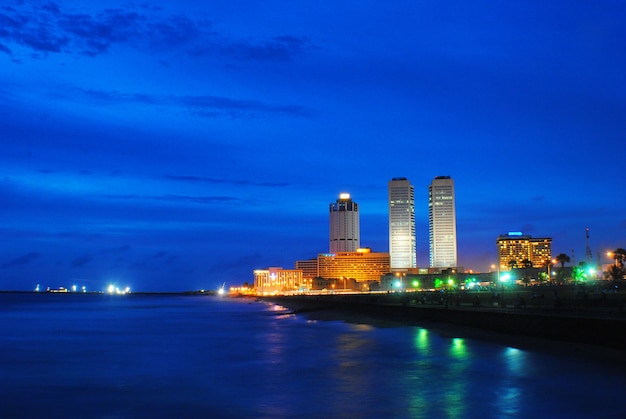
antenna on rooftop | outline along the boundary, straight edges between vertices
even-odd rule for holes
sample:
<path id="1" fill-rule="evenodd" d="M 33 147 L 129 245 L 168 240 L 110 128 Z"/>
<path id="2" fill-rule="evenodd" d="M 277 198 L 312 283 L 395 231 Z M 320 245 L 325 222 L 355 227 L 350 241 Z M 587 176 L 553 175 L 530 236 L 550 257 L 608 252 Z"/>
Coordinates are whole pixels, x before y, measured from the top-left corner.
<path id="1" fill-rule="evenodd" d="M 590 246 L 589 237 L 590 239 L 589 233 L 590 229 L 588 228 L 585 229 L 586 235 L 586 254 L 585 252 L 586 262 L 589 264 L 591 264 L 593 258 Z"/>

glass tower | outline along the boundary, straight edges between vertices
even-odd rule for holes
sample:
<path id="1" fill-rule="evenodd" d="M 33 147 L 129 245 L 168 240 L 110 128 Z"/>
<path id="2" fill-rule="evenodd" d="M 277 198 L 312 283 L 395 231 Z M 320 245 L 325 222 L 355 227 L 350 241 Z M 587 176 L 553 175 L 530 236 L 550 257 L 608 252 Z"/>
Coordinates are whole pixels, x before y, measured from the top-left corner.
<path id="1" fill-rule="evenodd" d="M 417 267 L 416 256 L 415 221 L 414 200 L 414 188 L 406 178 L 393 178 L 388 184 L 389 222 L 389 241 L 390 267 L 392 271 L 397 270 L 405 270 Z"/>
<path id="2" fill-rule="evenodd" d="M 430 267 L 446 268 L 458 266 L 457 261 L 456 217 L 455 208 L 454 183 L 450 176 L 436 176 L 429 186 L 429 237 L 430 259 Z"/>

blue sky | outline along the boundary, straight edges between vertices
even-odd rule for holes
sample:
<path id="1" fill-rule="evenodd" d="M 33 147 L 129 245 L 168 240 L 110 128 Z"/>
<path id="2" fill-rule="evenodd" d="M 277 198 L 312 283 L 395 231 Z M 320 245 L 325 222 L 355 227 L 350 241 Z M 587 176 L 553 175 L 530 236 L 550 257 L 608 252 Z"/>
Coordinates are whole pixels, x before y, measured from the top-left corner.
<path id="1" fill-rule="evenodd" d="M 310 258 L 328 250 L 328 204 L 347 191 L 361 207 L 361 245 L 387 252 L 387 181 L 397 176 L 409 177 L 416 190 L 418 265 L 428 264 L 427 185 L 437 175 L 452 175 L 456 185 L 459 263 L 468 269 L 487 270 L 496 260 L 495 237 L 510 230 L 553 239 L 553 253 L 575 253 L 575 260 L 584 260 L 586 227 L 590 228 L 593 255 L 626 245 L 623 148 L 626 123 L 626 4 L 620 1 L 511 1 L 319 2 L 155 1 L 150 3 L 8 1 L 0 7 L 0 289 L 31 289 L 36 283 L 57 287 L 76 283 L 100 290 L 110 282 L 150 291 L 201 289 L 252 281 L 252 269 L 270 266 L 292 267 L 295 260 Z"/>

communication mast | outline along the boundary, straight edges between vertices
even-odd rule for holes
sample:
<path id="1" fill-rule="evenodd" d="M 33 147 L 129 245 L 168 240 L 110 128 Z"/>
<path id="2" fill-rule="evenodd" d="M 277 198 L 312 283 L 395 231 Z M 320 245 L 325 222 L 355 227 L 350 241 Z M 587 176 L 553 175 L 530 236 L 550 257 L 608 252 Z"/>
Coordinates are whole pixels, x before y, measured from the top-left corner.
<path id="1" fill-rule="evenodd" d="M 586 261 L 588 264 L 592 263 L 593 255 L 592 257 L 592 252 L 590 246 L 589 237 L 589 233 L 590 229 L 588 228 L 585 229 L 586 233 L 586 251 L 585 255 Z"/>

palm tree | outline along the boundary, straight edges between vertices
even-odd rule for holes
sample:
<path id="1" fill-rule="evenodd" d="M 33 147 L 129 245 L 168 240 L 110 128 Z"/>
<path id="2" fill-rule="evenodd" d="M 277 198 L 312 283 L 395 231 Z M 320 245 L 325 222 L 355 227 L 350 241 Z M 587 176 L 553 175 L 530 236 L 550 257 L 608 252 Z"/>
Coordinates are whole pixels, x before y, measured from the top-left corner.
<path id="1" fill-rule="evenodd" d="M 529 282 L 529 269 L 533 266 L 532 262 L 528 259 L 524 259 L 521 263 L 523 268 L 525 269 L 525 274 L 524 281 L 526 286 L 528 286 Z"/>
<path id="2" fill-rule="evenodd" d="M 623 279 L 624 275 L 624 273 L 622 269 L 618 266 L 614 265 L 611 265 L 606 272 L 607 279 L 612 279 L 615 285 L 619 281 Z"/>
<path id="3" fill-rule="evenodd" d="M 509 260 L 508 264 L 511 270 L 513 270 L 517 265 L 517 261 L 513 259 Z"/>
<path id="4" fill-rule="evenodd" d="M 571 258 L 567 255 L 563 253 L 560 254 L 555 257 L 556 261 L 561 264 L 561 269 L 559 273 L 559 276 L 561 280 L 563 280 L 564 272 L 564 267 L 565 263 L 569 263 Z"/>
<path id="5" fill-rule="evenodd" d="M 553 265 L 554 267 L 552 258 L 549 258 L 544 261 L 544 265 L 547 269 L 547 274 L 545 273 L 543 274 L 548 281 L 551 281 L 551 270 Z"/>

